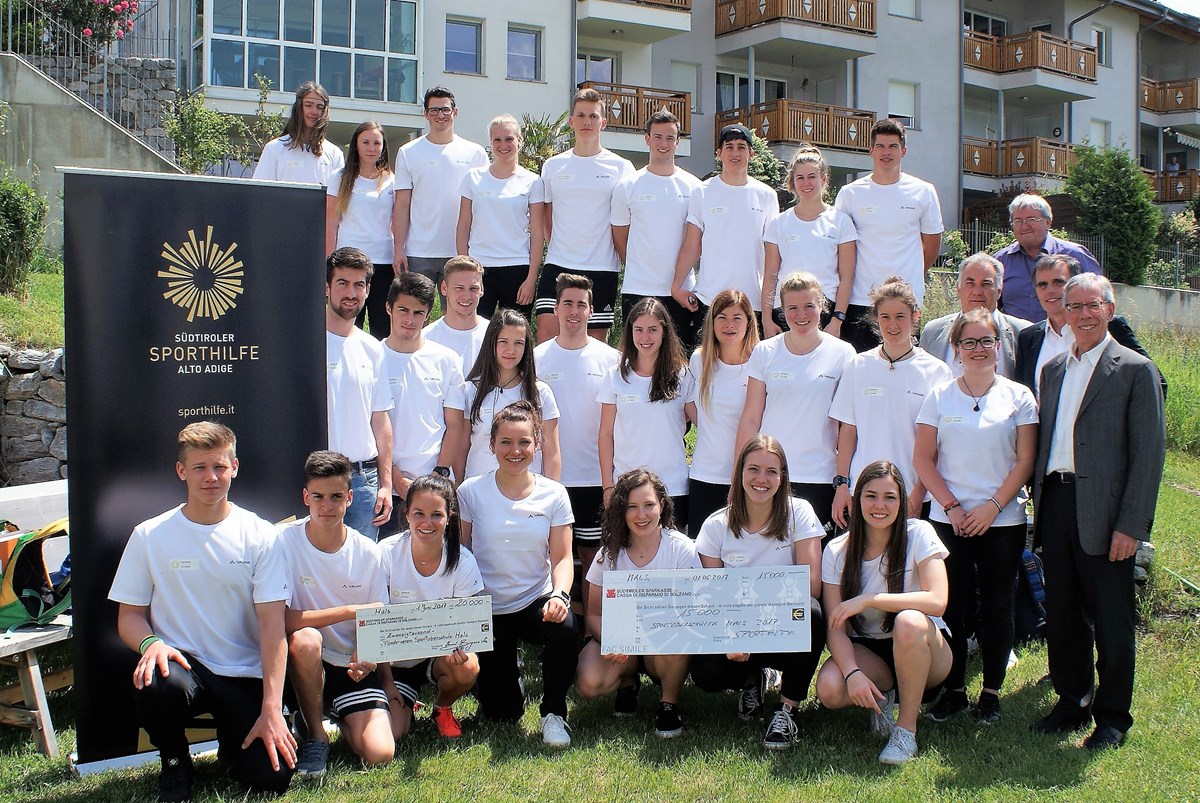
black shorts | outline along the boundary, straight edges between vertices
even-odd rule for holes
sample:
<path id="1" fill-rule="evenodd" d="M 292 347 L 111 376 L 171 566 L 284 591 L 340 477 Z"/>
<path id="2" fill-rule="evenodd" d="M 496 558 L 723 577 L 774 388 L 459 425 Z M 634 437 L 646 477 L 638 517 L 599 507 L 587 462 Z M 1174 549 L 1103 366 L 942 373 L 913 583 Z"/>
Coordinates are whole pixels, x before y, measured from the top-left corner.
<path id="1" fill-rule="evenodd" d="M 436 684 L 433 675 L 433 668 L 434 658 L 427 658 L 410 667 L 392 667 L 393 682 L 404 703 L 409 709 L 413 708 L 418 698 L 421 687 L 427 682 Z"/>
<path id="2" fill-rule="evenodd" d="M 326 662 L 322 662 L 324 673 L 323 699 L 325 707 L 339 719 L 344 719 L 349 714 L 376 709 L 389 710 L 387 696 L 377 673 L 371 672 L 359 681 L 352 680 L 347 673 L 347 668 L 335 666 Z"/>
<path id="3" fill-rule="evenodd" d="M 894 654 L 893 638 L 872 638 L 853 634 L 850 639 L 853 644 L 862 646 L 880 658 L 888 667 L 895 678 L 896 672 Z M 922 699 L 923 704 L 929 703 L 937 697 L 944 685 L 944 681 L 924 691 Z M 944 638 L 948 638 L 948 633 L 943 628 L 942 633 Z"/>
<path id="4" fill-rule="evenodd" d="M 535 315 L 553 314 L 556 301 L 556 283 L 559 273 L 570 273 L 587 277 L 593 281 L 592 302 L 593 313 L 588 322 L 588 329 L 607 329 L 613 325 L 616 308 L 619 274 L 615 271 L 595 271 L 572 269 L 547 263 L 542 266 L 541 276 L 538 283 L 534 308 Z"/>
<path id="5" fill-rule="evenodd" d="M 517 303 L 517 296 L 520 287 L 528 275 L 529 265 L 489 267 L 485 268 L 483 279 L 483 292 L 478 308 L 478 315 L 490 319 L 498 308 L 507 308 L 516 310 L 527 318 L 531 318 L 532 303 L 521 305 Z"/>
<path id="6" fill-rule="evenodd" d="M 603 488 L 599 486 L 566 487 L 567 493 L 575 520 L 573 527 L 573 543 L 578 548 L 599 548 L 601 538 L 601 525 L 603 514 Z"/>

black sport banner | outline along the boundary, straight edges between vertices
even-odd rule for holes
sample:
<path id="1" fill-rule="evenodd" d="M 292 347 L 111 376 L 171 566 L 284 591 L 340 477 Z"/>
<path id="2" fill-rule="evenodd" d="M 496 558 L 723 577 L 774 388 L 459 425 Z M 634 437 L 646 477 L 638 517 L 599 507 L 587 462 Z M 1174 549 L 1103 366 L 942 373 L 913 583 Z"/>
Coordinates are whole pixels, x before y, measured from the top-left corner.
<path id="1" fill-rule="evenodd" d="M 78 763 L 106 762 L 144 750 L 133 708 L 132 670 L 137 657 L 116 636 L 116 605 L 106 598 L 120 557 L 134 525 L 185 501 L 187 491 L 175 474 L 177 433 L 185 424 L 200 420 L 220 421 L 235 430 L 240 467 L 230 499 L 274 522 L 300 510 L 304 457 L 327 444 L 326 424 L 324 302 L 324 193 L 319 188 L 217 178 L 67 169 L 64 178 L 65 282 L 69 477 L 68 492 L 73 567 L 75 691 Z"/>

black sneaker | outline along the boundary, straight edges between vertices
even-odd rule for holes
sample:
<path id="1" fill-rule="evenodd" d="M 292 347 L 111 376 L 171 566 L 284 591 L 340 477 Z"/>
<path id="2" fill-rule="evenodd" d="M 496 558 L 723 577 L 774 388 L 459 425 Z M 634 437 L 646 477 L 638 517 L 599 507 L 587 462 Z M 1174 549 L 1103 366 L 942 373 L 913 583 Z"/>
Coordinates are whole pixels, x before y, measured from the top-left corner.
<path id="1" fill-rule="evenodd" d="M 775 708 L 763 738 L 763 744 L 766 748 L 776 750 L 786 749 L 799 739 L 799 729 L 794 717 L 794 713 L 785 708 L 781 702 Z"/>
<path id="2" fill-rule="evenodd" d="M 973 708 L 971 713 L 973 718 L 978 722 L 984 724 L 992 724 L 1000 721 L 1000 705 L 998 695 L 987 692 L 981 692 L 978 702 Z"/>
<path id="3" fill-rule="evenodd" d="M 172 758 L 161 757 L 162 767 L 159 780 L 158 802 L 163 803 L 186 803 L 192 799 L 191 789 L 193 776 L 193 764 L 189 754 L 182 757 Z"/>
<path id="4" fill-rule="evenodd" d="M 655 730 L 657 735 L 662 738 L 672 738 L 681 734 L 683 730 L 683 724 L 679 708 L 675 703 L 659 702 L 655 722 Z"/>
<path id="5" fill-rule="evenodd" d="M 635 675 L 632 684 L 627 686 L 620 686 L 616 692 L 613 709 L 614 717 L 626 717 L 636 715 L 638 708 L 638 697 L 641 683 L 640 677 Z"/>
<path id="6" fill-rule="evenodd" d="M 946 689 L 938 700 L 925 714 L 926 718 L 940 723 L 961 712 L 967 710 L 970 706 L 965 690 L 952 690 Z"/>
<path id="7" fill-rule="evenodd" d="M 294 777 L 301 781 L 316 780 L 322 778 L 326 772 L 331 746 L 329 742 L 311 738 L 304 741 L 299 747 L 295 769 Z"/>
<path id="8" fill-rule="evenodd" d="M 740 691 L 737 701 L 737 715 L 744 720 L 749 720 L 757 717 L 762 713 L 766 691 L 766 670 L 760 670 L 755 673 L 755 677 L 751 684 Z"/>

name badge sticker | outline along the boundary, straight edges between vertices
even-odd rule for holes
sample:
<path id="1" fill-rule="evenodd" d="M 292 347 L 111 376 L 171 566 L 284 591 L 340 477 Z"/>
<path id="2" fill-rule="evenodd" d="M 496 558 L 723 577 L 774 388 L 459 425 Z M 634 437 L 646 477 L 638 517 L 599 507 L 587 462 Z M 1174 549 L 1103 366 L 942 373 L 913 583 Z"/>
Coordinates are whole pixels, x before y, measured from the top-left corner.
<path id="1" fill-rule="evenodd" d="M 555 178 L 560 181 L 574 181 L 574 175 L 572 174 L 561 173 L 563 174 L 558 174 Z"/>
<path id="2" fill-rule="evenodd" d="M 656 199 L 656 195 L 652 194 L 642 194 L 638 196 L 637 201 L 643 203 L 650 202 L 654 202 Z"/>
<path id="3" fill-rule="evenodd" d="M 622 404 L 627 404 L 636 403 L 639 401 L 639 397 L 636 395 L 628 394 L 619 396 L 618 402 Z"/>
<path id="4" fill-rule="evenodd" d="M 195 559 L 171 559 L 168 564 L 170 570 L 175 571 L 195 571 L 199 569 L 199 561 Z"/>
<path id="5" fill-rule="evenodd" d="M 712 214 L 723 214 L 728 210 L 724 207 L 710 207 L 709 212 Z"/>
<path id="6" fill-rule="evenodd" d="M 867 387 L 863 389 L 863 395 L 868 397 L 883 396 L 883 389 L 879 387 Z"/>
<path id="7" fill-rule="evenodd" d="M 873 214 L 877 211 L 875 207 L 870 206 L 868 207 L 860 207 L 857 211 L 861 214 Z"/>
<path id="8" fill-rule="evenodd" d="M 563 379 L 564 375 L 560 372 L 553 372 L 549 373 L 543 374 L 541 378 L 545 381 L 558 381 Z"/>
<path id="9" fill-rule="evenodd" d="M 299 575 L 297 578 L 298 583 L 302 585 L 309 586 L 316 586 L 316 581 L 314 578 L 303 575 Z"/>
<path id="10" fill-rule="evenodd" d="M 772 379 L 788 381 L 792 379 L 794 375 L 789 371 L 772 371 L 770 375 Z"/>
<path id="11" fill-rule="evenodd" d="M 943 416 L 943 422 L 947 424 L 956 424 L 963 423 L 965 419 L 963 416 Z"/>

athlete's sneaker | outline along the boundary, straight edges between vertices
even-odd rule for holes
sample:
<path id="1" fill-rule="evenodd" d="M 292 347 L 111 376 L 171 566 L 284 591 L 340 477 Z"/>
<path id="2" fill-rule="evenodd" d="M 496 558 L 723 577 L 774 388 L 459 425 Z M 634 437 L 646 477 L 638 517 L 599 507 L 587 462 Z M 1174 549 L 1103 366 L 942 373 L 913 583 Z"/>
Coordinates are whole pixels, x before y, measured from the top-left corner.
<path id="1" fill-rule="evenodd" d="M 781 703 L 776 706 L 763 738 L 763 745 L 769 749 L 780 750 L 788 748 L 799 739 L 799 728 L 794 718 L 794 712 L 788 709 Z"/>
<path id="2" fill-rule="evenodd" d="M 893 765 L 902 765 L 916 757 L 918 748 L 915 733 L 897 725 L 892 731 L 887 744 L 879 756 L 879 763 Z"/>
<path id="3" fill-rule="evenodd" d="M 675 703 L 659 702 L 655 720 L 655 731 L 658 736 L 664 738 L 673 738 L 683 733 L 683 724 L 679 708 Z"/>
<path id="4" fill-rule="evenodd" d="M 641 682 L 639 676 L 634 676 L 632 684 L 628 686 L 620 686 L 616 692 L 613 709 L 614 717 L 626 717 L 636 715 L 638 708 L 638 698 Z"/>
<path id="5" fill-rule="evenodd" d="M 768 667 L 764 670 L 766 678 L 766 686 L 768 690 L 774 691 L 778 692 L 781 688 L 782 684 L 782 673 L 774 668 Z"/>
<path id="6" fill-rule="evenodd" d="M 750 686 L 743 688 L 739 694 L 737 701 L 737 715 L 744 720 L 749 720 L 757 717 L 762 713 L 766 691 L 766 674 L 764 670 L 759 670 Z"/>
<path id="7" fill-rule="evenodd" d="M 896 726 L 893 712 L 897 699 L 897 692 L 895 688 L 884 692 L 884 700 L 879 704 L 880 712 L 870 711 L 870 728 L 873 733 L 882 736 L 890 736 Z"/>
<path id="8" fill-rule="evenodd" d="M 954 690 L 948 689 L 943 692 L 938 700 L 925 714 L 926 718 L 938 723 L 942 722 L 959 713 L 967 710 L 970 706 L 965 690 Z"/>
<path id="9" fill-rule="evenodd" d="M 981 692 L 977 703 L 972 710 L 972 717 L 978 722 L 985 724 L 992 724 L 999 721 L 1001 717 L 1000 712 L 1000 704 L 998 695 L 987 692 Z"/>
<path id="10" fill-rule="evenodd" d="M 556 714 L 550 713 L 541 718 L 541 730 L 544 743 L 552 747 L 561 748 L 569 747 L 571 743 L 568 726 L 563 717 Z"/>
<path id="11" fill-rule="evenodd" d="M 462 728 L 460 722 L 455 716 L 450 706 L 440 706 L 434 705 L 432 711 L 431 718 L 434 722 L 440 735 L 446 738 L 458 738 L 462 736 Z"/>
<path id="12" fill-rule="evenodd" d="M 163 803 L 186 803 L 192 799 L 191 791 L 193 775 L 193 765 L 190 755 L 186 754 L 184 756 L 172 758 L 161 757 L 161 771 L 159 781 L 158 802 Z"/>
<path id="13" fill-rule="evenodd" d="M 326 772 L 330 750 L 330 743 L 311 738 L 302 743 L 299 750 L 294 775 L 300 781 L 315 780 L 323 777 Z"/>

